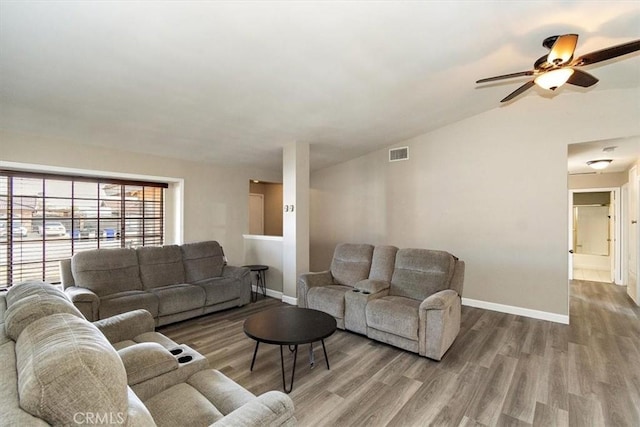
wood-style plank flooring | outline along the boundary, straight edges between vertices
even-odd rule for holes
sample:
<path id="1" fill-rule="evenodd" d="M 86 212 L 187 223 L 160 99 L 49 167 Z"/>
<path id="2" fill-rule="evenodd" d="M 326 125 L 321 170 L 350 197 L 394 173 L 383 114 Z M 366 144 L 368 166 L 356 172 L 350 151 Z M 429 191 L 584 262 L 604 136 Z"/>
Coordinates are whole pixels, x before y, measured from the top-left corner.
<path id="1" fill-rule="evenodd" d="M 320 344 L 313 347 L 317 365 L 311 370 L 308 361 L 308 346 L 302 346 L 299 352 L 292 398 L 296 408 L 296 416 L 301 426 L 423 426 L 427 425 L 448 426 L 506 425 L 513 426 L 640 426 L 640 311 L 626 294 L 626 288 L 611 284 L 575 280 L 571 285 L 571 326 L 463 306 L 462 328 L 458 338 L 440 363 L 368 339 L 363 336 L 339 330 L 325 341 L 331 366 L 330 370 L 326 369 Z M 185 343 L 207 356 L 211 365 L 256 394 L 282 389 L 279 347 L 261 344 L 253 373 L 249 370 L 255 342 L 243 334 L 243 320 L 250 314 L 284 304 L 268 297 L 246 306 L 160 328 L 161 332 L 178 342 Z M 292 358 L 285 362 L 288 381 Z"/>

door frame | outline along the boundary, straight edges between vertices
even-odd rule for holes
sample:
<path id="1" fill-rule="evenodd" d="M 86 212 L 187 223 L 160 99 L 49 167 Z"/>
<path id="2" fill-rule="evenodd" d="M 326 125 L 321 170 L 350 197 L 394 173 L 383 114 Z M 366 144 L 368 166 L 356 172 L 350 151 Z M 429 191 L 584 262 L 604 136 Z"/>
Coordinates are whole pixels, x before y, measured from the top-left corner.
<path id="1" fill-rule="evenodd" d="M 621 187 L 604 187 L 601 188 L 570 189 L 568 197 L 569 201 L 569 212 L 568 216 L 569 222 L 568 243 L 569 251 L 573 250 L 573 234 L 574 218 L 573 213 L 574 209 L 573 200 L 574 193 L 605 192 L 609 192 L 613 193 L 614 200 L 613 204 L 614 210 L 614 229 L 613 262 L 614 268 L 613 275 L 615 284 L 620 285 L 624 284 L 621 264 L 622 256 L 622 239 L 621 226 L 624 214 L 621 209 Z M 573 260 L 572 253 L 569 252 L 569 270 L 568 274 L 569 280 L 573 280 Z"/>

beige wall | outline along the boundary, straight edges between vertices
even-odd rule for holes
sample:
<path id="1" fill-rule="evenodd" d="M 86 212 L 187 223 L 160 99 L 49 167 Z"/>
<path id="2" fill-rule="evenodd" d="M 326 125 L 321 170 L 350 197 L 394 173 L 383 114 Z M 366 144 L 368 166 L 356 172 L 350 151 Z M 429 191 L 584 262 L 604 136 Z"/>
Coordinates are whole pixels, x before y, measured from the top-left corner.
<path id="1" fill-rule="evenodd" d="M 264 234 L 270 236 L 282 236 L 283 230 L 283 186 L 279 183 L 258 183 L 250 182 L 250 192 L 264 195 Z"/>
<path id="2" fill-rule="evenodd" d="M 640 134 L 638 90 L 623 91 L 592 91 L 588 95 L 565 92 L 552 99 L 534 95 L 395 145 L 409 145 L 409 161 L 389 163 L 386 149 L 328 168 L 316 171 L 311 175 L 311 270 L 316 271 L 328 268 L 335 243 L 345 241 L 447 250 L 466 261 L 464 297 L 478 300 L 564 315 L 568 314 L 568 260 L 567 253 L 568 225 L 567 144 L 572 143 Z"/>
<path id="3" fill-rule="evenodd" d="M 184 202 L 183 214 L 184 218 L 183 241 L 190 242 L 211 239 L 218 240 L 223 247 L 231 264 L 241 265 L 244 260 L 244 243 L 242 235 L 248 233 L 248 198 L 250 178 L 274 181 L 281 181 L 281 173 L 244 168 L 230 168 L 122 151 L 77 144 L 71 142 L 37 137 L 29 135 L 0 131 L 0 161 L 34 164 L 68 168 L 77 168 L 123 174 L 135 174 L 170 177 L 184 180 L 183 196 Z M 173 224 L 176 216 L 173 207 L 167 206 L 167 225 Z M 180 243 L 178 237 L 169 233 L 167 243 Z M 178 202 L 179 197 L 168 194 L 168 203 Z"/>

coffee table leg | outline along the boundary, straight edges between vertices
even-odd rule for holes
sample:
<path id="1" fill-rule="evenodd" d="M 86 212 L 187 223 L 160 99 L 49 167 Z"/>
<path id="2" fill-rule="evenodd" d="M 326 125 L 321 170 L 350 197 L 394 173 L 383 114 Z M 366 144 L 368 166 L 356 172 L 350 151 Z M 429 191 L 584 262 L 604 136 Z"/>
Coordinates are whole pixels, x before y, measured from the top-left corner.
<path id="1" fill-rule="evenodd" d="M 284 391 L 288 394 L 292 391 L 295 373 L 296 362 L 297 358 L 297 353 L 298 345 L 294 345 L 294 355 L 292 371 L 290 386 L 288 390 L 287 389 L 285 380 L 284 361 L 282 346 L 281 344 L 280 348 L 281 362 L 282 375 L 283 387 Z"/>
<path id="2" fill-rule="evenodd" d="M 309 356 L 310 368 L 313 369 L 315 364 L 315 360 L 313 350 L 313 343 L 310 343 L 309 352 Z"/>
<path id="3" fill-rule="evenodd" d="M 328 371 L 330 369 L 329 362 L 327 355 L 325 346 L 324 341 L 325 340 L 321 340 L 323 348 L 324 355 Z"/>
<path id="4" fill-rule="evenodd" d="M 259 343 L 259 341 L 256 341 L 256 345 L 254 351 L 254 352 L 250 369 L 250 371 L 252 371 L 254 366 L 255 361 L 258 349 Z"/>

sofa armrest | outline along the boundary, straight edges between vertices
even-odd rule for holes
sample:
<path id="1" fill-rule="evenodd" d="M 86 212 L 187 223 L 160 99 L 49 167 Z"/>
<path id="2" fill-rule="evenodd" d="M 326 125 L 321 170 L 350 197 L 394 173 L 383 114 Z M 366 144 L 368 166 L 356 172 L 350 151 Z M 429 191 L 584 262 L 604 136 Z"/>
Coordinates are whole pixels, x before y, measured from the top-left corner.
<path id="1" fill-rule="evenodd" d="M 169 351 L 159 344 L 150 342 L 146 343 L 140 343 L 118 350 L 118 352 L 126 370 L 128 385 L 131 386 L 178 369 L 179 364 L 177 360 Z"/>
<path id="2" fill-rule="evenodd" d="M 419 311 L 419 354 L 435 360 L 440 360 L 444 354 L 449 348 L 455 339 L 460 329 L 461 315 L 461 299 L 455 290 L 447 289 L 436 293 L 428 297 L 420 304 Z"/>
<path id="3" fill-rule="evenodd" d="M 241 267 L 225 265 L 223 268 L 222 276 L 225 277 L 233 277 L 239 279 L 240 279 L 250 274 L 250 269 L 245 267 Z"/>
<path id="4" fill-rule="evenodd" d="M 298 306 L 304 308 L 308 307 L 307 300 L 307 292 L 312 287 L 321 286 L 325 286 L 333 284 L 333 278 L 329 270 L 326 271 L 305 273 L 300 275 L 297 281 L 297 298 Z"/>
<path id="5" fill-rule="evenodd" d="M 148 332 L 153 332 L 155 329 L 155 322 L 153 316 L 147 310 L 139 309 L 112 316 L 92 323 L 103 333 L 110 343 L 116 343 L 121 341 L 130 340 L 139 335 Z"/>
<path id="6" fill-rule="evenodd" d="M 453 305 L 459 297 L 456 291 L 449 289 L 447 289 L 431 295 L 424 300 L 420 305 L 420 310 L 442 310 L 447 308 Z"/>
<path id="7" fill-rule="evenodd" d="M 386 290 L 390 289 L 390 283 L 386 281 L 382 280 L 365 279 L 356 283 L 354 287 L 359 290 L 363 292 L 367 292 L 373 294 Z"/>
<path id="8" fill-rule="evenodd" d="M 72 302 L 85 317 L 88 321 L 93 321 L 98 319 L 98 312 L 100 300 L 98 296 L 92 291 L 86 288 L 71 286 L 64 289 L 64 291 Z"/>
<path id="9" fill-rule="evenodd" d="M 216 427 L 229 426 L 263 426 L 267 425 L 272 426 L 291 425 L 295 424 L 294 413 L 294 406 L 290 397 L 283 393 L 278 391 L 269 391 L 259 396 L 255 399 L 239 407 L 211 425 Z"/>

